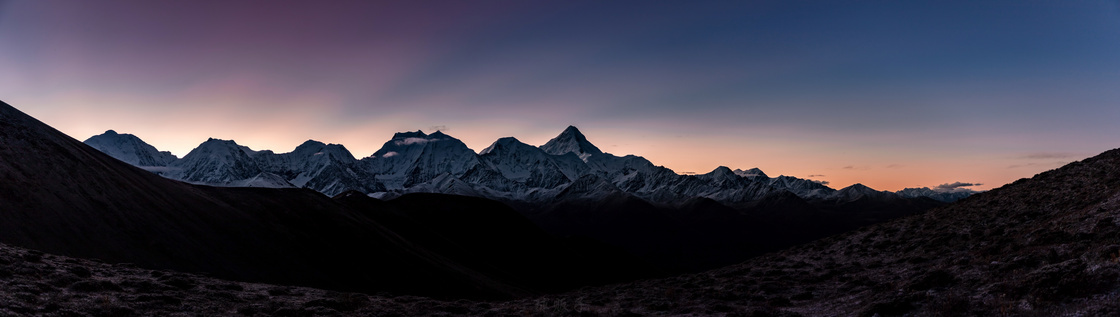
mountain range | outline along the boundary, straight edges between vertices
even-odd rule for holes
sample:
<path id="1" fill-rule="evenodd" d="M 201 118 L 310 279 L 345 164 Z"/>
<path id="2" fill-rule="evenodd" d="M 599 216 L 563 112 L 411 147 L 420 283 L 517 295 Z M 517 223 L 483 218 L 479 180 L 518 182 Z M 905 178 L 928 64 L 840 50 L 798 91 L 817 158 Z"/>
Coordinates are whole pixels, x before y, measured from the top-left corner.
<path id="1" fill-rule="evenodd" d="M 572 125 L 539 148 L 510 137 L 501 138 L 477 154 L 459 140 L 439 131 L 429 134 L 419 131 L 397 133 L 371 156 L 357 160 L 344 146 L 308 140 L 289 153 L 255 151 L 230 140 L 209 139 L 183 157 L 159 166 L 142 167 L 165 177 L 194 184 L 234 187 L 309 188 L 328 195 L 359 193 L 382 201 L 419 193 L 435 193 L 486 198 L 503 202 L 549 233 L 558 237 L 587 238 L 620 248 L 668 272 L 689 272 L 735 263 L 757 255 L 866 225 L 920 212 L 966 196 L 972 191 L 958 190 L 958 196 L 944 196 L 937 190 L 907 190 L 897 193 L 875 190 L 859 183 L 837 190 L 816 181 L 788 176 L 770 177 L 758 168 L 733 170 L 722 166 L 706 174 L 682 175 L 635 155 L 618 156 L 603 152 Z M 130 149 L 100 149 L 106 153 L 144 153 L 155 157 L 156 150 L 129 134 L 108 133 L 87 139 L 89 145 L 117 144 Z M 114 138 L 133 141 L 108 142 Z"/>
<path id="2" fill-rule="evenodd" d="M 769 177 L 760 169 L 736 170 L 721 166 L 706 174 L 682 175 L 635 155 L 617 156 L 603 152 L 574 126 L 570 126 L 540 147 L 526 144 L 513 137 L 501 138 L 477 154 L 459 140 L 439 131 L 429 134 L 420 131 L 397 133 L 372 155 L 357 160 L 344 146 L 308 140 L 289 153 L 278 154 L 268 150 L 254 151 L 231 140 L 209 139 L 180 159 L 159 150 L 134 136 L 110 131 L 87 139 L 85 143 L 123 161 L 173 179 L 214 186 L 289 187 L 310 188 L 331 196 L 352 190 L 380 198 L 390 198 L 413 192 L 430 192 L 482 197 L 503 201 L 535 204 L 554 201 L 562 194 L 570 196 L 575 192 L 570 187 L 579 182 L 602 182 L 602 191 L 585 192 L 585 195 L 602 195 L 619 191 L 657 205 L 670 205 L 693 198 L 707 198 L 732 207 L 748 205 L 766 197 L 788 192 L 807 200 L 852 200 L 864 196 L 880 199 L 928 197 L 943 202 L 951 202 L 975 193 L 966 189 L 949 192 L 926 188 L 909 188 L 894 193 L 877 191 L 859 183 L 837 191 L 817 181 L 787 176 Z"/>
<path id="3" fill-rule="evenodd" d="M 507 206 L 487 199 L 437 194 L 406 194 L 386 202 L 352 190 L 332 198 L 305 188 L 237 188 L 194 185 L 162 177 L 113 158 L 38 121 L 0 101 L 0 242 L 44 252 L 159 269 L 201 273 L 232 280 L 308 286 L 344 291 L 379 292 L 461 298 L 507 298 L 648 276 L 657 271 L 621 251 L 596 243 L 553 237 Z M 271 177 L 287 183 L 289 176 L 305 184 L 318 184 L 327 173 L 353 173 L 337 159 L 350 154 L 340 147 L 309 142 L 292 153 L 266 156 L 228 141 L 211 140 L 185 157 L 170 163 L 158 172 L 179 172 L 182 178 L 213 182 L 241 181 L 246 177 Z M 159 164 L 158 155 L 135 154 L 144 163 Z M 279 172 L 318 166 L 307 174 L 283 174 Z M 247 156 L 269 159 L 244 164 Z M 99 138 L 100 145 L 116 142 Z M 0 270 L 0 280 L 8 271 Z"/>
<path id="4" fill-rule="evenodd" d="M 647 268 L 622 252 L 587 239 L 554 237 L 506 204 L 482 198 L 430 193 L 408 193 L 388 201 L 355 190 L 331 197 L 302 188 L 226 188 L 189 184 L 165 178 L 112 158 L 0 102 L 0 236 L 0 315 L 134 316 L 182 314 L 284 316 L 338 315 L 491 316 L 518 315 L 618 316 L 622 315 L 873 316 L 1117 316 L 1120 308 L 1120 148 L 948 204 L 900 215 L 905 203 L 922 204 L 936 201 L 925 198 L 881 199 L 879 192 L 855 186 L 833 201 L 806 200 L 788 190 L 738 209 L 704 197 L 693 197 L 670 208 L 649 203 L 594 174 L 580 176 L 556 195 L 558 202 L 534 210 L 538 222 L 570 230 L 613 230 L 618 238 L 653 239 L 659 249 L 678 250 L 680 245 L 727 250 L 757 247 L 766 239 L 807 238 L 792 231 L 827 229 L 838 221 L 856 223 L 879 216 L 898 217 L 719 268 L 662 278 L 640 279 Z M 587 163 L 597 154 L 586 148 L 569 156 Z M 737 181 L 722 170 L 705 181 Z M 760 171 L 729 171 L 742 178 L 763 176 Z M 588 192 L 605 191 L 600 200 L 581 200 Z M 632 235 L 643 230 L 659 230 L 656 235 Z"/>

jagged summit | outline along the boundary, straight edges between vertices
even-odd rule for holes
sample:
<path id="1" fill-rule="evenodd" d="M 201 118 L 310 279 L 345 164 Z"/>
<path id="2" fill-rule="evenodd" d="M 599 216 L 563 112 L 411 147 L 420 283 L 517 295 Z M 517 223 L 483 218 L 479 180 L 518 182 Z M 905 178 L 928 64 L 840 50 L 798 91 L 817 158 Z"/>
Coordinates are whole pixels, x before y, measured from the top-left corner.
<path id="1" fill-rule="evenodd" d="M 444 142 L 449 146 L 456 148 L 457 151 L 459 147 L 466 148 L 466 145 L 459 140 L 451 136 L 439 131 L 430 134 L 426 134 L 419 130 L 415 132 L 401 132 L 395 133 L 392 139 L 388 141 L 376 152 L 371 157 L 379 158 L 380 157 L 390 157 L 403 153 L 405 149 L 417 150 L 427 146 L 426 144 L 434 142 Z M 389 154 L 394 152 L 398 154 Z"/>
<path id="2" fill-rule="evenodd" d="M 198 150 L 202 150 L 201 153 L 208 153 L 216 151 L 222 151 L 230 149 L 238 149 L 246 155 L 252 155 L 258 153 L 247 146 L 238 144 L 233 140 L 229 140 L 210 137 L 182 158 L 185 159 Z"/>
<path id="3" fill-rule="evenodd" d="M 574 153 L 586 162 L 588 156 L 604 153 L 600 149 L 588 141 L 586 137 L 574 126 L 568 126 L 563 132 L 540 147 L 544 151 L 549 154 L 558 155 L 562 155 L 568 153 Z"/>
<path id="4" fill-rule="evenodd" d="M 328 144 L 314 140 L 309 140 L 296 147 L 296 149 L 291 153 L 302 156 L 325 155 L 333 155 L 337 159 L 348 161 L 352 161 L 357 160 L 350 151 L 340 144 Z"/>
<path id="5" fill-rule="evenodd" d="M 508 148 L 517 146 L 524 143 L 514 137 L 502 137 L 494 142 L 489 146 L 481 151 L 478 155 L 484 155 L 492 152 L 498 149 L 503 148 Z"/>
<path id="6" fill-rule="evenodd" d="M 422 130 L 418 130 L 414 132 L 410 131 L 404 132 L 399 132 L 395 133 L 392 139 L 401 139 L 413 137 L 417 137 L 422 138 L 427 137 L 427 133 L 426 135 Z"/>

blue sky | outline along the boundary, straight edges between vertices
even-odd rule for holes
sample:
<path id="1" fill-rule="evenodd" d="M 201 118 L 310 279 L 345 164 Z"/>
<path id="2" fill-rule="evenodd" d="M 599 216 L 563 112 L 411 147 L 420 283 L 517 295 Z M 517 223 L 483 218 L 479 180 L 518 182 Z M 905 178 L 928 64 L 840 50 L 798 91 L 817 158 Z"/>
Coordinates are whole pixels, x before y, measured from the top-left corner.
<path id="1" fill-rule="evenodd" d="M 232 139 L 254 148 L 287 152 L 306 139 L 345 144 L 357 156 L 369 155 L 396 131 L 441 128 L 478 151 L 501 136 L 512 136 L 539 146 L 568 125 L 576 125 L 606 152 L 640 155 L 679 172 L 707 172 L 722 164 L 734 168 L 759 167 L 773 175 L 813 176 L 840 188 L 857 182 L 888 190 L 963 181 L 992 188 L 1120 145 L 1120 1 L 493 1 L 471 3 L 455 1 L 370 2 L 184 1 L 0 1 L 0 99 L 81 140 L 109 129 L 137 135 L 161 149 L 182 155 L 209 137 Z"/>

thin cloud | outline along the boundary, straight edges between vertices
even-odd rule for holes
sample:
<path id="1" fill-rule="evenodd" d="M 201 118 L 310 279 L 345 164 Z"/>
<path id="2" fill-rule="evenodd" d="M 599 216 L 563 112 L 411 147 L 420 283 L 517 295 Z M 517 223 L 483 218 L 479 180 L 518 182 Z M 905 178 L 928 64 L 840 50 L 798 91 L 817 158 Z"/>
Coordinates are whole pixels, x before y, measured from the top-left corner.
<path id="1" fill-rule="evenodd" d="M 435 131 L 441 131 L 446 132 L 451 130 L 448 126 L 444 125 L 437 125 L 429 127 L 430 130 Z"/>
<path id="2" fill-rule="evenodd" d="M 980 183 L 973 183 L 963 182 L 957 181 L 957 182 L 941 184 L 933 187 L 932 189 L 934 192 L 945 193 L 977 192 L 967 187 L 972 187 L 984 185 Z"/>
<path id="3" fill-rule="evenodd" d="M 810 180 L 812 181 L 819 184 L 825 185 L 829 185 L 830 183 L 829 181 L 817 180 Z"/>
<path id="4" fill-rule="evenodd" d="M 891 165 L 887 165 L 886 168 L 900 168 L 904 166 L 900 164 L 889 164 Z"/>
<path id="5" fill-rule="evenodd" d="M 813 174 L 805 176 L 808 178 L 821 177 L 825 177 L 825 175 L 821 174 Z"/>
<path id="6" fill-rule="evenodd" d="M 959 188 L 967 187 L 980 186 L 983 184 L 979 183 L 968 183 L 957 181 L 958 182 L 942 184 L 935 186 L 934 190 L 951 190 Z"/>

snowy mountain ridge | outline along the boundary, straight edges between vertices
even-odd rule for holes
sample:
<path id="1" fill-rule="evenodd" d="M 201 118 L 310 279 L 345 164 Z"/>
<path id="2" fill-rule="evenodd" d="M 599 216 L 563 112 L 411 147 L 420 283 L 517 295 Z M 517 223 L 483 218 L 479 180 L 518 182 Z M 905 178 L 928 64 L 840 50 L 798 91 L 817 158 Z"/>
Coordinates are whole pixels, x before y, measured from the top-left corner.
<path id="1" fill-rule="evenodd" d="M 569 126 L 556 137 L 539 147 L 524 143 L 513 137 L 500 138 L 477 154 L 459 140 L 440 131 L 429 134 L 419 131 L 397 133 L 372 155 L 357 160 L 343 145 L 308 140 L 289 153 L 278 154 L 269 150 L 255 151 L 230 140 L 208 139 L 181 159 L 163 155 L 135 136 L 108 131 L 85 141 L 101 151 L 134 165 L 163 164 L 158 173 L 166 177 L 193 183 L 221 186 L 306 187 L 332 196 L 352 189 L 379 198 L 389 198 L 412 192 L 431 192 L 483 197 L 505 201 L 545 202 L 576 198 L 593 200 L 609 196 L 628 195 L 656 204 L 673 205 L 695 198 L 706 198 L 731 206 L 745 206 L 769 197 L 790 193 L 805 200 L 849 202 L 865 198 L 879 200 L 926 197 L 945 202 L 967 197 L 972 191 L 945 192 L 932 190 L 908 189 L 896 193 L 879 191 L 857 184 L 838 190 L 817 181 L 787 176 L 770 177 L 758 168 L 743 170 L 721 166 L 706 174 L 682 175 L 635 155 L 617 156 L 603 152 L 574 126 Z"/>

